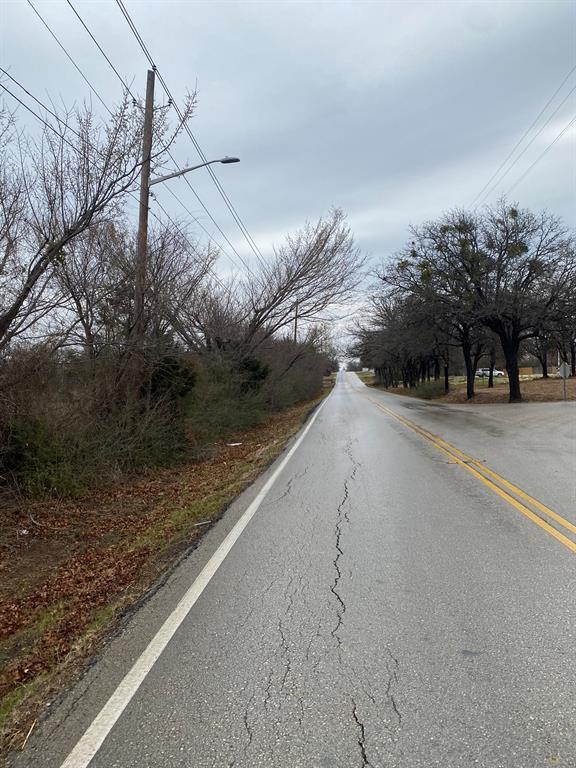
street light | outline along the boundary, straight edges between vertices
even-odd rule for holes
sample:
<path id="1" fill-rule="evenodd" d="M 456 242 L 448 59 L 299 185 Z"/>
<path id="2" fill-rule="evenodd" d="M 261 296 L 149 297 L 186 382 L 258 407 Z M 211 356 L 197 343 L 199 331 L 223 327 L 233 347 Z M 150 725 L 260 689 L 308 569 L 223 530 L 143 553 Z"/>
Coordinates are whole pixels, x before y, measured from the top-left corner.
<path id="1" fill-rule="evenodd" d="M 160 182 L 183 175 L 191 171 L 216 163 L 228 164 L 240 162 L 240 159 L 236 157 L 230 157 L 226 156 L 226 157 L 205 162 L 201 164 L 185 168 L 175 172 L 154 179 L 149 182 L 149 187 Z"/>
<path id="2" fill-rule="evenodd" d="M 151 186 L 160 182 L 183 175 L 193 170 L 215 163 L 221 163 L 226 164 L 239 162 L 239 158 L 227 157 L 210 161 L 150 180 L 150 172 L 153 137 L 154 94 L 155 78 L 155 71 L 150 69 L 147 73 L 147 81 L 142 146 L 142 163 L 140 181 L 139 216 L 136 246 L 135 265 L 134 308 L 134 321 L 130 334 L 131 350 L 131 365 L 126 366 L 132 378 L 132 385 L 137 379 L 137 375 L 139 364 L 136 353 L 142 351 L 144 334 L 144 299 L 146 279 L 146 269 L 149 203 L 150 191 Z"/>
<path id="3" fill-rule="evenodd" d="M 136 319 L 134 330 L 137 340 L 141 342 L 144 332 L 143 317 L 148 227 L 149 197 L 151 193 L 151 187 L 158 183 L 181 176 L 191 171 L 216 163 L 230 164 L 240 162 L 239 158 L 227 156 L 182 169 L 150 180 L 149 174 L 150 170 L 151 134 L 151 127 L 148 126 L 147 137 L 148 143 L 144 142 L 143 149 L 144 162 L 142 168 L 140 198 L 139 221 L 137 239 L 135 274 L 135 311 Z M 152 83 L 149 96 L 147 91 L 147 103 L 153 103 L 153 72 L 150 72 L 149 79 Z"/>

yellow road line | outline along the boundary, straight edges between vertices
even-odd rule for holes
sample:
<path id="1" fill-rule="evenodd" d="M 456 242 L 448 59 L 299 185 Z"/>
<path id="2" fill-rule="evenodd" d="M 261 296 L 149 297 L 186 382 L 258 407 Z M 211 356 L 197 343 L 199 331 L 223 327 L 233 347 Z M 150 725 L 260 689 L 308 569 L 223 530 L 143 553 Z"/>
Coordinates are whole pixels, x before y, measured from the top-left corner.
<path id="1" fill-rule="evenodd" d="M 576 554 L 576 542 L 573 541 L 493 482 L 481 472 L 483 472 L 492 477 L 507 488 L 513 493 L 519 496 L 568 530 L 576 533 L 576 526 L 530 496 L 496 473 L 490 470 L 477 460 L 468 456 L 448 442 L 393 411 L 372 398 L 367 398 L 383 412 L 399 421 L 431 443 L 439 450 L 447 455 L 498 495 L 556 539 Z"/>
<path id="2" fill-rule="evenodd" d="M 426 433 L 458 455 L 465 461 L 470 462 L 480 469 L 482 473 L 491 477 L 499 483 L 547 516 L 556 521 L 560 525 L 573 533 L 576 533 L 576 525 L 567 520 L 557 513 L 494 471 L 486 467 L 484 463 L 467 455 L 463 452 L 440 437 L 422 427 L 418 427 L 421 431 Z"/>

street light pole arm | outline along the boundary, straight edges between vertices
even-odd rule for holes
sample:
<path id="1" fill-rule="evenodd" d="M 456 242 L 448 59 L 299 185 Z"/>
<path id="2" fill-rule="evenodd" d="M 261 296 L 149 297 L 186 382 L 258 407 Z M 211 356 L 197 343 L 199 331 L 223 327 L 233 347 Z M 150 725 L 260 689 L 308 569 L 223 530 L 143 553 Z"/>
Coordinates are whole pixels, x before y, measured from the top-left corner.
<path id="1" fill-rule="evenodd" d="M 181 176 L 187 173 L 214 163 L 228 163 L 239 162 L 239 158 L 232 158 L 224 157 L 226 158 L 212 160 L 193 166 L 185 168 L 175 172 L 152 179 L 149 183 L 149 187 L 150 187 L 157 183 Z"/>

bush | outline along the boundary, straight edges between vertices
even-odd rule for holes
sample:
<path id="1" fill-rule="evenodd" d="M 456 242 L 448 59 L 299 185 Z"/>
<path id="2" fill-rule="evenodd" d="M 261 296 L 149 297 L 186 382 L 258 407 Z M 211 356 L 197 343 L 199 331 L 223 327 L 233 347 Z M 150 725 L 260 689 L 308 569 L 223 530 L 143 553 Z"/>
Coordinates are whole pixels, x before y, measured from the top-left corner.
<path id="1" fill-rule="evenodd" d="M 5 484 L 14 484 L 25 495 L 72 495 L 83 489 L 117 480 L 124 474 L 156 466 L 173 464 L 187 457 L 199 457 L 209 452 L 216 441 L 261 423 L 272 412 L 311 398 L 321 391 L 326 361 L 312 350 L 289 341 L 273 341 L 256 356 L 245 356 L 235 363 L 210 356 L 183 355 L 174 349 L 155 360 L 135 402 L 124 396 L 118 384 L 124 360 L 110 350 L 94 359 L 73 350 L 56 354 L 39 346 L 13 351 L 0 368 L 0 473 Z"/>
<path id="2" fill-rule="evenodd" d="M 0 450 L 0 471 L 5 480 L 14 484 L 26 495 L 74 495 L 84 488 L 112 480 L 124 473 L 172 463 L 186 454 L 187 442 L 183 425 L 164 409 L 155 409 L 136 419 L 127 419 L 125 414 L 111 413 L 95 418 L 67 418 L 60 421 L 22 418 L 4 427 L 2 446 Z"/>
<path id="3" fill-rule="evenodd" d="M 68 494 L 75 492 L 78 487 L 78 479 L 70 463 L 70 452 L 52 432 L 47 424 L 38 419 L 21 419 L 4 427 L 2 437 L 2 446 L 0 450 L 0 471 L 3 477 L 17 484 L 22 492 L 29 494 L 38 494 L 47 491 L 56 491 Z"/>
<path id="4" fill-rule="evenodd" d="M 444 383 L 440 380 L 435 381 L 431 381 L 423 383 L 411 390 L 411 393 L 420 398 L 427 400 L 435 399 L 444 396 Z"/>
<path id="5" fill-rule="evenodd" d="M 269 411 L 265 394 L 259 388 L 252 386 L 247 387 L 244 377 L 234 377 L 225 365 L 207 364 L 200 369 L 194 391 L 187 397 L 185 407 L 187 433 L 192 443 L 194 452 L 198 455 L 203 454 L 210 445 L 224 436 L 238 432 L 262 422 Z"/>
<path id="6" fill-rule="evenodd" d="M 150 394 L 154 402 L 167 401 L 175 402 L 189 394 L 193 389 L 197 379 L 197 371 L 193 362 L 185 358 L 166 355 L 154 364 L 150 378 Z"/>

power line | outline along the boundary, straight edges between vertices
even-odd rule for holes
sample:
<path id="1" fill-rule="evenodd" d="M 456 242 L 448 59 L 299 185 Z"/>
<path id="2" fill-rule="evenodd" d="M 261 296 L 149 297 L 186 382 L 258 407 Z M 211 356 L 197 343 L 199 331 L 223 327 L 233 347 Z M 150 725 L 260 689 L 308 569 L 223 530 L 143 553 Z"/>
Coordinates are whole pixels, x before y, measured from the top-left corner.
<path id="1" fill-rule="evenodd" d="M 32 0 L 26 0 L 36 15 L 64 53 L 75 68 L 106 110 L 112 115 L 112 113 L 96 89 L 77 64 L 43 17 L 31 1 Z"/>
<path id="2" fill-rule="evenodd" d="M 184 180 L 205 212 L 233 252 L 250 274 L 255 276 L 249 265 L 236 249 L 215 219 L 186 176 L 184 176 Z M 120 82 L 128 91 L 135 102 L 136 100 L 126 83 L 80 15 L 73 5 L 71 0 L 66 0 L 98 49 L 100 51 Z M 178 170 L 182 170 L 169 150 L 168 155 Z M 225 256 L 234 264 L 234 259 L 219 245 Z M 178 115 L 182 120 L 182 114 L 176 105 L 175 107 Z M 164 88 L 169 98 L 173 100 L 170 93 Z M 179 200 L 180 204 L 185 208 L 184 204 Z M 153 63 L 152 65 L 157 72 L 156 68 Z"/>
<path id="3" fill-rule="evenodd" d="M 71 142 L 52 125 L 43 118 L 10 90 L 4 84 L 0 82 L 0 87 L 44 125 L 46 127 L 55 133 L 63 141 L 69 146 L 76 151 L 80 151 Z M 55 115 L 37 99 L 32 96 L 48 113 Z M 75 130 L 67 126 L 71 131 Z"/>
<path id="4" fill-rule="evenodd" d="M 135 103 L 137 100 L 132 92 L 126 81 L 122 77 L 100 45 L 70 0 L 66 1 L 84 28 L 108 63 L 126 90 L 130 95 Z"/>
<path id="5" fill-rule="evenodd" d="M 161 84 L 172 103 L 197 151 L 203 161 L 207 163 L 207 159 L 196 139 L 192 133 L 188 125 L 184 123 L 183 116 L 164 79 L 157 67 L 150 52 L 125 6 L 121 0 L 116 0 L 118 5 L 137 41 L 153 69 L 156 73 Z M 249 245 L 259 260 L 263 259 L 262 255 L 227 195 L 213 169 L 208 165 L 206 168 L 230 211 L 234 219 L 247 240 Z"/>
<path id="6" fill-rule="evenodd" d="M 184 122 L 182 113 L 178 106 L 156 64 L 154 61 L 150 52 L 134 23 L 122 0 L 115 0 L 125 18 L 138 43 L 153 69 L 156 73 L 161 84 L 183 123 L 185 130 L 192 142 L 202 160 L 207 163 L 207 159 L 198 142 L 191 131 L 188 125 Z M 224 189 L 221 183 L 211 167 L 205 166 L 217 189 L 250 247 L 261 264 L 264 265 L 264 258 L 241 218 Z"/>
<path id="7" fill-rule="evenodd" d="M 508 196 L 521 182 L 556 143 L 572 126 L 576 124 L 576 116 L 568 122 L 568 123 L 557 135 L 554 139 L 536 159 L 506 193 Z"/>
<path id="8" fill-rule="evenodd" d="M 113 113 L 97 90 L 78 66 L 61 41 L 50 27 L 46 21 L 34 6 L 31 0 L 27 0 L 27 2 L 64 53 L 75 68 L 80 74 L 101 103 L 111 116 Z M 0 67 L 1 70 L 25 92 L 45 109 L 47 109 L 43 103 L 38 100 L 7 72 Z M 192 217 L 201 227 L 211 240 L 214 240 L 208 231 L 188 210 L 179 198 L 170 190 L 171 193 L 180 204 Z M 214 241 L 223 254 L 236 266 L 237 266 L 232 258 L 220 244 Z M 59 119 L 56 114 L 48 110 L 56 119 Z M 247 265 L 238 254 L 238 255 L 245 267 Z M 120 78 L 122 85 L 125 85 L 123 80 Z M 202 200 L 198 201 L 202 204 Z M 173 161 L 171 154 L 169 153 Z"/>
<path id="9" fill-rule="evenodd" d="M 517 157 L 513 161 L 505 171 L 494 186 L 484 195 L 483 200 L 487 198 L 506 177 L 538 137 L 551 121 L 572 94 L 576 90 L 576 86 L 574 86 L 538 130 L 532 137 Z"/>
<path id="10" fill-rule="evenodd" d="M 155 202 L 173 226 L 179 232 L 189 245 L 192 248 L 194 248 L 187 235 L 167 212 L 156 196 L 154 197 Z M 231 294 L 230 287 L 225 285 L 220 279 L 218 275 L 212 270 L 212 267 L 208 267 L 208 269 L 217 284 L 230 296 Z M 162 224 L 162 220 L 149 208 L 151 214 L 158 222 Z"/>
<path id="11" fill-rule="evenodd" d="M 167 184 L 165 188 L 169 193 L 192 219 L 203 230 L 210 240 L 214 242 L 218 248 L 230 261 L 235 267 L 239 267 L 235 261 L 227 252 L 224 248 L 213 236 L 203 224 L 199 218 L 193 214 L 190 210 L 169 186 Z"/>
<path id="12" fill-rule="evenodd" d="M 52 131 L 64 142 L 77 153 L 81 154 L 80 149 L 73 144 L 61 133 L 57 129 L 31 108 L 2 83 L 0 82 L 2 88 L 46 127 Z M 0 70 L 6 75 L 49 114 L 53 116 L 59 123 L 62 123 L 58 115 L 51 110 L 40 100 L 36 97 L 4 69 L 0 66 Z M 159 201 L 156 198 L 156 202 L 172 224 L 188 243 L 192 249 L 194 247 L 186 234 L 169 215 Z M 225 286 L 210 265 L 208 270 L 221 288 L 230 294 L 230 289 Z M 66 128 L 79 138 L 82 139 L 81 134 L 72 127 L 66 124 Z M 128 195 L 138 203 L 138 198 L 130 191 L 126 190 Z M 161 223 L 161 220 L 151 209 L 150 212 L 155 219 Z M 210 235 L 200 222 L 198 222 L 205 232 Z M 176 195 L 173 196 L 180 202 Z"/>
<path id="13" fill-rule="evenodd" d="M 564 78 L 561 83 L 549 99 L 525 132 L 488 181 L 472 201 L 471 208 L 499 174 L 530 132 L 561 90 L 570 77 L 576 70 L 576 64 Z M 545 126 L 548 123 L 545 123 L 537 134 L 533 138 L 529 144 L 515 161 L 516 162 Z M 568 97 L 574 90 L 573 88 L 559 106 L 562 106 Z M 500 180 L 499 184 L 504 177 L 513 166 L 514 162 Z M 558 107 L 550 118 L 558 111 Z M 493 190 L 491 189 L 483 199 Z"/>
<path id="14" fill-rule="evenodd" d="M 0 71 L 6 76 L 48 113 L 59 122 L 63 124 L 80 138 L 81 138 L 79 133 L 65 122 L 59 115 L 49 108 L 40 100 L 36 97 L 5 69 L 0 66 Z M 19 101 L 4 85 L 2 87 L 15 98 Z M 28 109 L 30 109 L 23 102 L 19 102 Z M 61 138 L 65 138 L 62 135 Z"/>
<path id="15" fill-rule="evenodd" d="M 250 275 L 255 276 L 249 265 L 236 249 L 215 219 L 195 190 L 185 175 L 183 178 L 203 209 L 219 232 L 250 274 Z M 170 152 L 167 152 L 178 169 L 181 170 Z M 185 206 L 181 203 L 184 208 Z"/>

